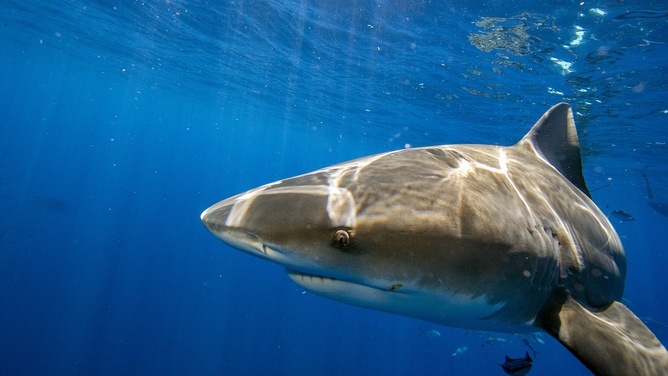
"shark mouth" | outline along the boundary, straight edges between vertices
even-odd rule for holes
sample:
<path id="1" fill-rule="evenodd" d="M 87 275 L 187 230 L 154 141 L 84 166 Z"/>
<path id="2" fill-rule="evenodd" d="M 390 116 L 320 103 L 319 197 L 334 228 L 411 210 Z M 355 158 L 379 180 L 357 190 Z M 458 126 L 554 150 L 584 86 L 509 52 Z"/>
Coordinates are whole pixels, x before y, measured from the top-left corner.
<path id="1" fill-rule="evenodd" d="M 322 283 L 338 281 L 346 282 L 332 277 L 328 277 L 320 275 L 302 272 L 292 269 L 286 267 L 285 270 L 287 276 L 292 280 L 297 279 L 301 281 L 307 280 L 308 283 Z"/>
<path id="2" fill-rule="evenodd" d="M 361 284 L 354 282 L 336 278 L 298 271 L 287 267 L 285 269 L 286 274 L 293 282 L 307 290 L 317 293 L 320 291 L 333 291 L 341 289 L 348 289 L 351 291 L 376 290 L 382 292 L 394 292 L 402 288 L 403 284 L 394 284 L 387 287 L 380 287 L 369 284 Z"/>

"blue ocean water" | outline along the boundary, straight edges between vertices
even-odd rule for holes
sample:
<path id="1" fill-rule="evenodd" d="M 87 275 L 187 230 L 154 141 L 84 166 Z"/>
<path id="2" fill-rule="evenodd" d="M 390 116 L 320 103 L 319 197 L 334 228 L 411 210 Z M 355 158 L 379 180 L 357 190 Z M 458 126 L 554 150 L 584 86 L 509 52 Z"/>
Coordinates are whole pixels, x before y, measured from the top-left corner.
<path id="1" fill-rule="evenodd" d="M 541 5 L 534 1 L 233 1 L 27 1 L 4 0 L 0 5 L 0 214 L 0 375 L 297 375 L 411 375 L 440 374 L 502 375 L 503 356 L 522 357 L 527 349 L 515 336 L 511 343 L 489 344 L 474 333 L 336 303 L 305 292 L 286 278 L 282 267 L 237 252 L 217 240 L 201 225 L 198 214 L 215 202 L 257 186 L 347 160 L 389 150 L 450 143 L 515 144 L 550 106 L 563 101 L 572 104 L 582 146 L 585 177 L 602 211 L 624 209 L 637 219 L 628 223 L 611 219 L 624 243 L 629 263 L 626 291 L 627 305 L 638 315 L 668 323 L 666 282 L 668 218 L 654 211 L 647 202 L 668 202 L 668 5 L 657 1 L 555 1 Z M 532 375 L 587 375 L 592 374 L 555 340 L 543 335 L 544 344 L 531 342 L 538 353 Z M 668 344 L 668 329 L 654 324 L 655 335 Z M 656 197 L 648 200 L 643 172 L 649 177 Z M 420 328 L 439 330 L 441 337 L 420 336 Z"/>

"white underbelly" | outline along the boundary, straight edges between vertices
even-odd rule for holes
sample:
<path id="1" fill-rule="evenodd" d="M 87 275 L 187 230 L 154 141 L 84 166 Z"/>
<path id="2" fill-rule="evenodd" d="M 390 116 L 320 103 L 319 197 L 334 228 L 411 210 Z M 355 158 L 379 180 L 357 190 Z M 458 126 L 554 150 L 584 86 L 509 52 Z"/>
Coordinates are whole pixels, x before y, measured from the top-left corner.
<path id="1" fill-rule="evenodd" d="M 386 289 L 367 286 L 336 279 L 305 274 L 286 268 L 286 273 L 291 280 L 301 287 L 308 291 L 326 298 L 356 306 L 400 315 L 419 319 L 445 326 L 476 330 L 514 333 L 533 332 L 537 330 L 531 323 L 512 325 L 505 321 L 491 319 L 490 316 L 502 308 L 504 304 L 490 305 L 484 296 L 474 297 L 461 294 L 448 294 L 441 291 L 437 292 L 427 291 L 411 284 L 393 285 L 388 285 Z M 372 286 L 386 286 L 382 281 L 373 281 Z"/>

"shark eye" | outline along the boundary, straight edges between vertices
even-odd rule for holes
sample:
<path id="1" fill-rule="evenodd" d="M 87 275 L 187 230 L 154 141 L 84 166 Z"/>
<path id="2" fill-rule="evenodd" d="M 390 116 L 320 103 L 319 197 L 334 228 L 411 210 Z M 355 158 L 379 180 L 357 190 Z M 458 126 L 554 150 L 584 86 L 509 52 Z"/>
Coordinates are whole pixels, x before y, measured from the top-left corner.
<path id="1" fill-rule="evenodd" d="M 333 239 L 334 245 L 341 248 L 347 246 L 350 242 L 350 236 L 347 231 L 343 230 L 337 230 L 334 235 Z"/>

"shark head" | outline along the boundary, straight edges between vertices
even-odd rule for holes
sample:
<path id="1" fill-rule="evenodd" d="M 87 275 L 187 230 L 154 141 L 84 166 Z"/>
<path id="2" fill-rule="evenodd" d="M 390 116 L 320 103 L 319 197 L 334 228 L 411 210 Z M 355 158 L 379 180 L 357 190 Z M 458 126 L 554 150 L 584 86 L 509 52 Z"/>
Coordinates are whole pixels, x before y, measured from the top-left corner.
<path id="1" fill-rule="evenodd" d="M 229 245 L 252 255 L 285 266 L 288 277 L 304 289 L 322 296 L 349 304 L 423 319 L 435 322 L 465 323 L 473 311 L 475 317 L 485 317 L 498 310 L 500 302 L 488 302 L 482 287 L 470 291 L 466 285 L 473 275 L 494 275 L 506 257 L 507 245 L 488 243 L 472 238 L 465 240 L 442 227 L 442 222 L 446 217 L 460 215 L 455 213 L 439 213 L 434 207 L 443 209 L 447 204 L 434 197 L 420 193 L 420 186 L 444 177 L 432 176 L 421 182 L 421 173 L 408 163 L 406 159 L 425 160 L 430 164 L 447 155 L 443 150 L 416 149 L 397 153 L 391 152 L 333 166 L 307 174 L 269 184 L 219 202 L 205 211 L 201 217 L 206 227 L 221 240 Z M 480 263 L 476 256 L 477 251 L 498 249 L 497 256 Z M 395 176 L 389 179 L 385 175 L 392 170 Z"/>
<path id="2" fill-rule="evenodd" d="M 509 332 L 534 331 L 533 320 L 554 287 L 560 284 L 574 286 L 573 293 L 590 306 L 604 305 L 622 297 L 625 261 L 619 240 L 606 218 L 589 199 L 581 172 L 579 149 L 569 150 L 568 133 L 561 132 L 563 148 L 559 151 L 539 145 L 546 134 L 556 138 L 548 126 L 561 123 L 560 130 L 568 129 L 570 108 L 541 120 L 521 142 L 511 147 L 484 145 L 448 145 L 394 151 L 355 160 L 263 186 L 219 202 L 202 213 L 201 218 L 206 227 L 222 241 L 249 254 L 282 265 L 290 279 L 306 290 L 331 299 L 354 305 L 413 317 L 449 326 Z M 573 227 L 585 222 L 587 234 L 574 234 Z M 596 281 L 581 279 L 595 269 Z"/>
<path id="3" fill-rule="evenodd" d="M 206 227 L 221 240 L 231 246 L 257 257 L 271 261 L 291 269 L 299 270 L 308 273 L 318 273 L 327 270 L 326 275 L 330 277 L 349 278 L 353 275 L 355 253 L 350 241 L 350 234 L 355 232 L 356 206 L 355 200 L 347 189 L 326 186 L 326 182 L 319 181 L 327 174 L 317 172 L 269 184 L 219 202 L 202 213 L 201 218 Z"/>

